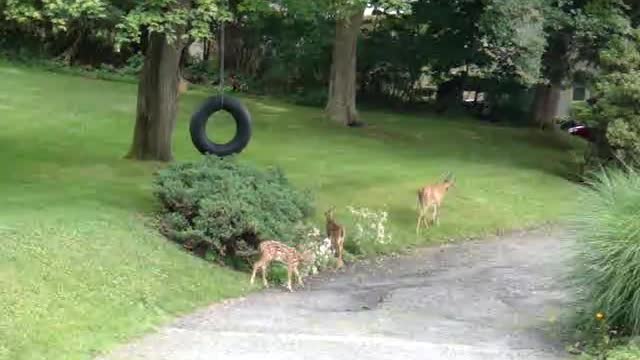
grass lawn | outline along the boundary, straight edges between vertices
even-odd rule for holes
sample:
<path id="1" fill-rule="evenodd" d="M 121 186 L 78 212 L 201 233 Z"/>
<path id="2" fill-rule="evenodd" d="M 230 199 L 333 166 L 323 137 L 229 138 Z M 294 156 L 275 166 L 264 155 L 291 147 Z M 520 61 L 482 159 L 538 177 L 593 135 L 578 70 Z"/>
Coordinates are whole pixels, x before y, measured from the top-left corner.
<path id="1" fill-rule="evenodd" d="M 132 136 L 136 89 L 132 84 L 100 81 L 17 67 L 0 62 L 0 239 L 0 359 L 83 359 L 143 332 L 173 316 L 226 297 L 241 295 L 247 291 L 247 276 L 213 266 L 186 255 L 145 226 L 143 218 L 155 209 L 150 184 L 152 172 L 160 165 L 122 160 Z M 254 140 L 240 159 L 262 165 L 280 165 L 286 170 L 295 184 L 313 189 L 319 206 L 338 205 L 338 216 L 345 215 L 345 204 L 380 208 L 384 206 L 391 212 L 394 243 L 384 250 L 397 250 L 406 246 L 484 234 L 559 219 L 571 209 L 576 187 L 562 177 L 570 165 L 567 144 L 546 141 L 534 131 L 499 128 L 472 121 L 366 112 L 362 117 L 373 126 L 363 129 L 346 129 L 324 121 L 319 110 L 288 105 L 274 100 L 246 98 L 255 122 Z M 415 194 L 418 186 L 437 179 L 447 170 L 455 173 L 458 185 L 448 196 L 442 215 L 442 225 L 417 239 L 415 235 Z M 205 95 L 194 91 L 184 98 L 175 138 L 175 153 L 178 160 L 198 159 L 188 137 L 188 115 Z M 230 124 L 221 124 L 221 137 L 231 132 Z"/>

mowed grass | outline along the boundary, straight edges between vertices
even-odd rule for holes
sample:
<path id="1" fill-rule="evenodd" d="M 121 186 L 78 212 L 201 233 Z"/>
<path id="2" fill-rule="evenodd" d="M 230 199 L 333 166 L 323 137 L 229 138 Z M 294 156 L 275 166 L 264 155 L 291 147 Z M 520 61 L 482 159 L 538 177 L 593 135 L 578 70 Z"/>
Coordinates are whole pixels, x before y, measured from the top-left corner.
<path id="1" fill-rule="evenodd" d="M 0 359 L 84 359 L 142 333 L 176 315 L 217 300 L 247 293 L 247 276 L 200 261 L 183 252 L 157 234 L 144 220 L 156 209 L 151 189 L 152 173 L 163 165 L 123 160 L 132 136 L 137 87 L 131 84 L 93 80 L 8 65 L 0 62 L 0 297 Z M 563 178 L 571 166 L 566 143 L 556 141 L 550 142 L 534 131 L 499 128 L 468 120 L 399 115 L 392 113 L 363 113 L 363 118 L 372 125 L 364 129 L 346 129 L 323 120 L 321 110 L 288 105 L 274 100 L 245 97 L 255 122 L 253 141 L 239 159 L 263 166 L 282 166 L 296 185 L 314 190 L 320 210 L 330 205 L 338 206 L 338 217 L 344 217 L 346 204 L 389 210 L 395 242 L 384 248 L 373 248 L 369 251 L 391 251 L 422 244 L 481 235 L 558 220 L 571 210 L 577 187 Z M 427 182 L 438 180 L 446 171 L 453 171 L 458 183 L 446 199 L 440 227 L 425 232 L 423 237 L 415 237 L 415 189 Z M 178 161 L 198 159 L 188 137 L 188 117 L 206 94 L 194 90 L 181 100 L 181 113 L 175 135 L 175 153 Z M 232 125 L 220 120 L 218 137 L 230 134 Z"/>

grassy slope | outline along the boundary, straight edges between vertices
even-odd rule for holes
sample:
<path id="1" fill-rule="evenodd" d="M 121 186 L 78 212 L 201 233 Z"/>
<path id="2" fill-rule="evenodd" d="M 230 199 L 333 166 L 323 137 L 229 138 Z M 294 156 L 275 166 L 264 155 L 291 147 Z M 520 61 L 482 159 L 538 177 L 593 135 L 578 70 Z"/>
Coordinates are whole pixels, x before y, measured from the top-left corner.
<path id="1" fill-rule="evenodd" d="M 99 81 L 23 69 L 0 63 L 0 167 L 0 236 L 3 245 L 0 254 L 0 359 L 66 359 L 85 358 L 94 351 L 102 350 L 172 316 L 209 302 L 244 293 L 247 277 L 200 262 L 179 251 L 143 225 L 142 216 L 154 209 L 150 189 L 151 172 L 158 166 L 121 160 L 130 142 L 135 104 L 135 85 Z M 374 125 L 364 130 L 346 129 L 324 122 L 319 111 L 262 99 L 245 99 L 255 119 L 255 138 L 242 158 L 261 165 L 280 165 L 286 169 L 295 183 L 315 190 L 319 206 L 355 204 L 381 208 L 385 203 L 392 216 L 395 241 L 390 250 L 412 244 L 494 232 L 499 229 L 530 225 L 557 218 L 570 209 L 576 188 L 557 175 L 566 170 L 567 162 L 563 149 L 545 144 L 538 135 L 521 130 L 490 127 L 474 122 L 368 113 L 363 118 Z M 451 169 L 459 180 L 443 211 L 442 226 L 418 240 L 415 236 L 415 188 Z M 188 114 L 204 96 L 193 93 L 185 97 L 175 139 L 176 157 L 181 160 L 198 158 L 187 135 Z M 222 124 L 222 133 L 229 133 L 230 127 Z"/>

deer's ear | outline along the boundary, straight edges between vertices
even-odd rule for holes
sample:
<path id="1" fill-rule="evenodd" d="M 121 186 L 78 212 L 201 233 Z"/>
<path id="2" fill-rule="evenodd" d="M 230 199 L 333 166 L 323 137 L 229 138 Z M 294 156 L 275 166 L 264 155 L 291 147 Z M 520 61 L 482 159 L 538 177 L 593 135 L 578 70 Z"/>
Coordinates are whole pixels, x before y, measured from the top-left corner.
<path id="1" fill-rule="evenodd" d="M 450 172 L 448 172 L 446 177 L 445 180 L 445 181 L 449 183 L 453 183 L 454 181 L 454 175 Z"/>

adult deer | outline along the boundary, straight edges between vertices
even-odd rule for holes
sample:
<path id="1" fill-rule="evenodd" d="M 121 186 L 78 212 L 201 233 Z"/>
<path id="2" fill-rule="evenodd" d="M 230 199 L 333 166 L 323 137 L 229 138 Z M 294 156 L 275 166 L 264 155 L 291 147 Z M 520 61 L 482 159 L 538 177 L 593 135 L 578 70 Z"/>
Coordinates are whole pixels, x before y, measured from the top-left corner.
<path id="1" fill-rule="evenodd" d="M 326 231 L 327 235 L 331 241 L 331 246 L 334 253 L 338 260 L 337 267 L 340 268 L 344 265 L 343 258 L 345 235 L 345 228 L 341 225 L 336 222 L 334 214 L 335 208 L 333 207 L 325 212 L 326 224 Z"/>
<path id="2" fill-rule="evenodd" d="M 428 229 L 429 223 L 427 216 L 428 210 L 432 209 L 431 223 L 439 224 L 438 212 L 444 198 L 448 191 L 454 184 L 452 173 L 448 173 L 443 182 L 435 184 L 427 185 L 419 189 L 417 194 L 418 212 L 418 218 L 416 232 L 419 235 L 421 225 L 424 224 Z"/>

